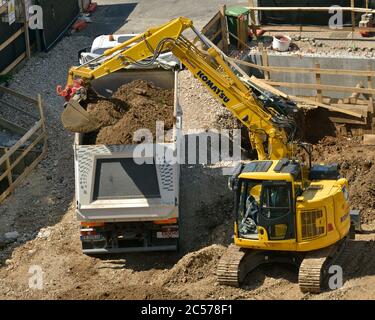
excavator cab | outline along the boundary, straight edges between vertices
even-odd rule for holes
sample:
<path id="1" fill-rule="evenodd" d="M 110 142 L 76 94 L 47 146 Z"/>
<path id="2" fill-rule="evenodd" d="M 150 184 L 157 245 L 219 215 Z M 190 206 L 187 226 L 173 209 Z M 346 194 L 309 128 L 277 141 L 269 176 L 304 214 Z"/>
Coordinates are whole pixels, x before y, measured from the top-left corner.
<path id="1" fill-rule="evenodd" d="M 239 179 L 236 191 L 236 198 L 237 210 L 236 210 L 238 230 L 238 237 L 241 238 L 258 240 L 260 236 L 267 234 L 269 240 L 286 240 L 295 238 L 295 204 L 293 200 L 293 196 L 292 183 L 287 181 L 255 180 L 243 179 Z"/>

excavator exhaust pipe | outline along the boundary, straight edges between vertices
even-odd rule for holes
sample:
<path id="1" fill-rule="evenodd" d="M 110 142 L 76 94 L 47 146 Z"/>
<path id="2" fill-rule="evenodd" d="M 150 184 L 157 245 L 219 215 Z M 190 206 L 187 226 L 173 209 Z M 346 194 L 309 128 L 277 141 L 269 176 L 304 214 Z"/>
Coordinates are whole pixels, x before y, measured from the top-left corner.
<path id="1" fill-rule="evenodd" d="M 79 103 L 77 100 L 71 99 L 65 106 L 65 108 L 61 116 L 62 123 L 64 128 L 72 132 L 81 133 L 87 133 L 97 131 L 101 126 L 98 120 L 87 112 Z"/>

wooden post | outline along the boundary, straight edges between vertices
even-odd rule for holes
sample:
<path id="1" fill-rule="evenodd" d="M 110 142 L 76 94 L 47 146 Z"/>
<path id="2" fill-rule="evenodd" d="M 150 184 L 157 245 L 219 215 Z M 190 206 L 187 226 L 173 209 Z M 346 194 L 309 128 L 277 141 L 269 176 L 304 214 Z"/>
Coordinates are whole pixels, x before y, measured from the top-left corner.
<path id="1" fill-rule="evenodd" d="M 352 41 L 354 38 L 354 34 L 356 25 L 355 16 L 355 10 L 354 12 L 355 4 L 355 0 L 351 0 L 351 6 L 352 10 L 351 12 L 352 28 Z"/>
<path id="2" fill-rule="evenodd" d="M 237 33 L 238 39 L 241 39 L 240 31 L 241 25 L 239 20 L 237 17 Z M 238 41 L 237 39 L 237 49 L 240 49 L 241 47 L 241 41 Z"/>
<path id="3" fill-rule="evenodd" d="M 260 43 L 259 46 L 260 51 L 261 49 L 262 57 L 262 66 L 264 67 L 268 67 L 269 65 L 268 54 L 264 47 L 263 43 Z M 270 74 L 268 70 L 264 70 L 264 75 L 266 80 L 269 80 L 270 78 Z"/>
<path id="4" fill-rule="evenodd" d="M 239 49 L 243 49 L 245 48 L 245 44 L 247 44 L 248 28 L 248 20 L 244 21 L 243 19 L 242 21 L 242 15 L 238 21 L 239 26 L 239 35 L 238 35 L 241 41 L 239 43 Z"/>
<path id="5" fill-rule="evenodd" d="M 369 95 L 368 98 L 368 112 L 371 112 L 372 131 L 374 134 L 375 128 L 375 108 L 373 99 L 373 95 Z M 372 76 L 368 75 L 370 76 L 367 76 L 367 85 L 368 89 L 372 89 L 373 88 L 372 83 Z M 368 71 L 371 71 L 371 65 L 369 62 L 367 66 Z"/>
<path id="6" fill-rule="evenodd" d="M 44 115 L 43 108 L 42 98 L 40 94 L 37 95 L 38 106 L 40 117 L 40 118 L 42 121 L 42 125 L 45 130 L 45 119 Z"/>
<path id="7" fill-rule="evenodd" d="M 11 169 L 10 158 L 8 157 L 6 157 L 5 164 L 8 180 L 9 186 L 10 188 L 13 182 Z M 8 151 L 8 148 L 4 148 L 4 155 L 7 155 Z"/>
<path id="8" fill-rule="evenodd" d="M 222 37 L 223 49 L 224 53 L 227 53 L 228 51 L 228 35 L 226 19 L 225 13 L 226 11 L 226 5 L 222 5 L 220 6 L 221 20 L 221 25 Z"/>
<path id="9" fill-rule="evenodd" d="M 28 12 L 27 1 L 25 0 L 23 0 L 23 4 L 24 22 L 25 36 L 26 52 L 26 56 L 28 60 L 31 56 L 30 40 L 29 31 L 29 23 Z"/>
<path id="10" fill-rule="evenodd" d="M 250 24 L 252 32 L 253 32 L 254 40 L 257 40 L 257 30 L 256 23 L 257 25 L 256 19 L 255 10 L 251 10 L 250 8 Z M 248 0 L 249 7 L 254 7 L 254 1 L 252 0 Z"/>
<path id="11" fill-rule="evenodd" d="M 40 118 L 42 121 L 42 127 L 43 133 L 46 133 L 46 126 L 44 113 L 43 109 L 43 105 L 42 98 L 40 94 L 37 95 L 37 96 L 39 112 L 40 114 Z M 46 153 L 47 151 L 47 141 L 48 139 L 47 134 L 45 134 L 43 148 L 43 153 Z"/>
<path id="12" fill-rule="evenodd" d="M 322 91 L 321 89 L 317 89 L 317 101 L 321 103 L 322 103 L 323 100 L 322 95 Z M 318 71 L 315 73 L 316 77 L 316 84 L 320 86 L 321 84 L 321 75 Z M 320 64 L 315 64 L 315 68 L 318 69 L 320 69 Z"/>

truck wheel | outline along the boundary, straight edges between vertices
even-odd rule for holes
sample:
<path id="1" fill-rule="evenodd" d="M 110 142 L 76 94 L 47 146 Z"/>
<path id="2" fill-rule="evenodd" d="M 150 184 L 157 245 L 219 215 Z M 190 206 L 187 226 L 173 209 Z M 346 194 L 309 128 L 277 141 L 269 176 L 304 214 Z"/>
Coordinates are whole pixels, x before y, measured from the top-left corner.
<path id="1" fill-rule="evenodd" d="M 356 233 L 355 226 L 354 224 L 351 224 L 349 232 L 349 239 L 351 240 L 355 240 Z"/>

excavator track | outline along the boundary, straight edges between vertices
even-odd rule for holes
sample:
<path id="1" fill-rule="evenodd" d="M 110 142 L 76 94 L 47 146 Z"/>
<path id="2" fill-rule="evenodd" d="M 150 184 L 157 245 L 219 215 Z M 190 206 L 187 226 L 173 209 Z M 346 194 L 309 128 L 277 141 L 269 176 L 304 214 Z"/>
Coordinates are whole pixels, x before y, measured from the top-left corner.
<path id="1" fill-rule="evenodd" d="M 345 239 L 336 244 L 326 248 L 308 253 L 305 257 L 300 266 L 299 271 L 299 282 L 300 290 L 304 293 L 320 293 L 328 274 L 329 267 L 335 263 L 342 265 L 339 261 L 345 262 L 348 252 L 346 244 L 348 240 L 345 237 Z"/>
<path id="2" fill-rule="evenodd" d="M 228 247 L 228 249 L 221 258 L 218 265 L 217 272 L 218 280 L 219 284 L 224 285 L 235 287 L 239 287 L 241 282 L 241 276 L 239 271 L 239 267 L 243 258 L 247 253 L 239 247 L 233 244 Z"/>
<path id="3" fill-rule="evenodd" d="M 217 272 L 218 280 L 219 284 L 224 285 L 235 287 L 239 287 L 244 281 L 247 274 L 263 263 L 267 263 L 271 261 L 267 253 L 263 250 L 245 249 L 233 244 L 230 245 L 225 253 L 220 260 L 218 265 Z"/>

